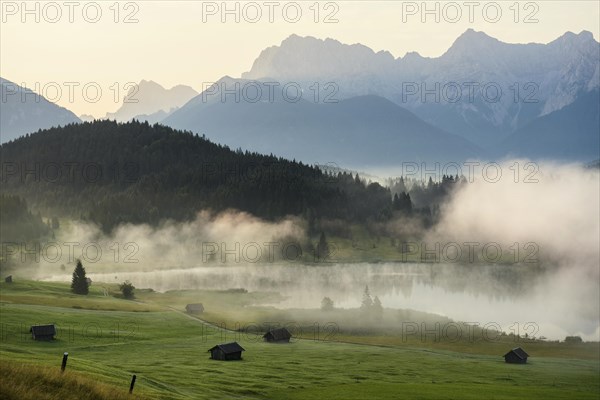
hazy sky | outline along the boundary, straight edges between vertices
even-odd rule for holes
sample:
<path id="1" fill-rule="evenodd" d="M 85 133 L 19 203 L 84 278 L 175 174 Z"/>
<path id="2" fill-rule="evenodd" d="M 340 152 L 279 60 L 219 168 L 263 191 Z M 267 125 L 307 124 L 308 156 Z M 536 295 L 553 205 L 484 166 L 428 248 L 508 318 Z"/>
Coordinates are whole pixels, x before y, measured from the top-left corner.
<path id="1" fill-rule="evenodd" d="M 125 83 L 153 80 L 167 87 L 186 83 L 199 91 L 204 82 L 212 82 L 225 75 L 236 77 L 250 69 L 254 60 L 264 48 L 278 44 L 291 34 L 334 38 L 344 43 L 363 43 L 376 51 L 388 50 L 397 58 L 412 50 L 434 58 L 444 53 L 458 36 L 468 28 L 482 31 L 505 42 L 523 43 L 532 42 L 548 43 L 569 30 L 578 33 L 583 30 L 591 31 L 598 41 L 600 10 L 598 1 L 583 1 L 491 2 L 487 1 L 427 2 L 426 7 L 432 13 L 424 14 L 423 2 L 391 1 L 307 1 L 289 2 L 285 1 L 227 2 L 225 7 L 232 12 L 224 15 L 224 2 L 188 1 L 104 1 L 42 2 L 0 1 L 2 14 L 0 33 L 0 76 L 19 84 L 23 84 L 78 114 L 91 114 L 98 117 L 116 110 L 125 93 Z M 82 89 L 87 84 L 87 97 Z M 96 95 L 97 86 L 103 91 Z"/>

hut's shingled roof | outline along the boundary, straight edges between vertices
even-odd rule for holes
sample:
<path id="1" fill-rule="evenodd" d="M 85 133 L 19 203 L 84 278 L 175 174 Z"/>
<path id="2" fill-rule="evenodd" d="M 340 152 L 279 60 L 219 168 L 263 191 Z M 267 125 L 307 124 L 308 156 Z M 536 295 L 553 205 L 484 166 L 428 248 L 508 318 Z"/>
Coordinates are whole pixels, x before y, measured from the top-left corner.
<path id="1" fill-rule="evenodd" d="M 216 348 L 219 348 L 225 354 L 229 354 L 238 352 L 245 351 L 237 342 L 233 342 L 229 343 L 221 344 L 215 346 L 208 350 L 209 352 Z"/>
<path id="2" fill-rule="evenodd" d="M 515 353 L 514 354 L 521 359 L 525 359 L 529 356 L 522 348 L 518 347 L 513 349 L 504 355 L 504 357 L 505 357 L 511 353 Z"/>
<path id="3" fill-rule="evenodd" d="M 30 331 L 32 333 L 37 336 L 56 335 L 56 329 L 55 325 L 51 324 L 52 325 L 37 325 L 31 326 Z"/>
<path id="4" fill-rule="evenodd" d="M 278 340 L 287 339 L 291 338 L 291 333 L 285 328 L 278 328 L 269 331 L 263 335 L 263 338 L 268 336 L 272 336 L 274 340 Z"/>

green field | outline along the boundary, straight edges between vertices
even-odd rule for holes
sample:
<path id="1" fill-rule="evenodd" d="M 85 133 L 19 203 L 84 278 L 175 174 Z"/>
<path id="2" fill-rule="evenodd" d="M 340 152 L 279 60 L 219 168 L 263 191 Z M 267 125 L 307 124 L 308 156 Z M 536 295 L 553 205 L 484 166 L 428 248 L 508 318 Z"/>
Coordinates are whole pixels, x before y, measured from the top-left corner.
<path id="1" fill-rule="evenodd" d="M 81 377 L 106 384 L 118 391 L 127 391 L 132 373 L 138 376 L 135 393 L 143 398 L 172 399 L 363 399 L 367 398 L 386 399 L 406 398 L 417 399 L 598 399 L 600 394 L 598 343 L 574 345 L 531 341 L 524 345 L 531 356 L 527 365 L 505 364 L 501 355 L 511 344 L 508 340 L 487 344 L 401 342 L 388 333 L 357 335 L 345 333 L 327 338 L 306 336 L 286 345 L 266 344 L 254 333 L 225 330 L 181 312 L 182 306 L 191 299 L 203 302 L 211 311 L 201 317 L 218 324 L 226 321 L 228 328 L 235 318 L 246 315 L 246 321 L 263 313 L 264 319 L 274 316 L 269 307 L 251 306 L 276 294 L 196 291 L 159 293 L 138 290 L 136 302 L 115 298 L 116 286 L 107 298 L 94 286 L 86 297 L 71 295 L 67 284 L 18 281 L 12 284 L 0 284 L 0 306 L 1 326 L 0 359 L 4 370 L 31 364 L 49 366 L 55 382 Z M 242 362 L 222 362 L 209 360 L 207 351 L 212 345 L 236 339 L 245 349 Z M 37 323 L 54 323 L 60 328 L 56 341 L 35 343 L 28 334 L 29 326 Z M 65 375 L 56 374 L 64 352 L 69 352 L 69 363 Z M 3 372 L 3 388 L 11 387 L 12 375 Z"/>

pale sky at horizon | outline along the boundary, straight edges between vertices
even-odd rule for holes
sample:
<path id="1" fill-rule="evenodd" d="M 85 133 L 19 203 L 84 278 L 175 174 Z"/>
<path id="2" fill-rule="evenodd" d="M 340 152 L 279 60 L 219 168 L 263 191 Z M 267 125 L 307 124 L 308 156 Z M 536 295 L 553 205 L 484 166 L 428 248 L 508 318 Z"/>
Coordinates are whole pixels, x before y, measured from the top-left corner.
<path id="1" fill-rule="evenodd" d="M 293 24 L 295 5 L 283 0 L 273 9 L 273 23 L 268 22 L 269 8 L 264 1 L 255 1 L 263 16 L 256 24 L 245 20 L 254 18 L 256 9 L 247 2 L 227 2 L 229 8 L 238 3 L 240 22 L 236 24 L 234 14 L 227 15 L 226 23 L 221 22 L 221 2 L 191 1 L 157 1 L 118 2 L 118 23 L 113 1 L 102 2 L 78 1 L 72 13 L 74 21 L 69 23 L 69 8 L 64 1 L 48 2 L 27 1 L 27 6 L 34 13 L 24 14 L 20 1 L 1 1 L 0 52 L 0 76 L 36 91 L 36 86 L 52 89 L 54 81 L 62 88 L 62 95 L 55 102 L 79 115 L 90 114 L 99 117 L 116 110 L 125 92 L 122 88 L 126 83 L 153 80 L 168 88 L 180 84 L 190 85 L 199 92 L 204 82 L 213 82 L 225 75 L 236 77 L 247 71 L 263 49 L 280 43 L 291 34 L 335 39 L 347 44 L 362 43 L 375 51 L 386 50 L 398 58 L 413 50 L 431 58 L 442 55 L 461 34 L 470 27 L 505 42 L 516 43 L 547 43 L 568 32 L 591 31 L 597 41 L 600 34 L 600 6 L 598 1 L 557 1 L 517 2 L 519 13 L 515 16 L 515 1 L 474 2 L 473 22 L 469 22 L 469 9 L 463 1 L 426 3 L 432 9 L 438 4 L 440 21 L 435 23 L 436 14 L 422 15 L 421 2 L 391 1 L 354 1 L 318 2 L 319 22 L 315 22 L 314 1 L 297 1 L 302 14 Z M 85 101 L 81 88 L 89 82 L 96 82 L 103 91 L 97 102 Z M 78 82 L 73 99 L 68 98 L 69 87 L 63 82 Z M 325 16 L 333 12 L 338 22 L 324 23 Z M 525 23 L 526 16 L 531 14 L 539 22 Z M 98 22 L 92 24 L 97 8 L 102 12 Z M 220 8 L 215 15 L 202 14 L 214 7 Z M 137 22 L 123 23 L 130 12 Z M 116 102 L 114 96 L 117 85 L 120 89 Z M 457 9 L 462 17 L 455 23 Z M 411 7 L 418 7 L 415 14 L 410 14 Z M 287 7 L 288 13 L 284 16 L 283 7 Z M 56 13 L 58 9 L 62 14 L 59 19 Z M 499 8 L 501 15 L 494 14 Z"/>

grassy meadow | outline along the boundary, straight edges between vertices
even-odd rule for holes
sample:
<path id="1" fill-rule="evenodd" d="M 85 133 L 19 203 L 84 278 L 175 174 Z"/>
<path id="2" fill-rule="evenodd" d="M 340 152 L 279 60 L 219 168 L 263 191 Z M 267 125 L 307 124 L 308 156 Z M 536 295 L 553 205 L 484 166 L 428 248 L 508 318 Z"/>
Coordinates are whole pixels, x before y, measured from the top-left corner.
<path id="1" fill-rule="evenodd" d="M 228 330 L 254 320 L 257 326 L 267 322 L 284 323 L 289 316 L 270 306 L 259 305 L 276 301 L 279 295 L 274 293 L 259 293 L 196 291 L 158 293 L 148 290 L 136 290 L 136 300 L 117 299 L 117 286 L 112 286 L 108 297 L 92 285 L 89 296 L 77 296 L 70 293 L 68 283 L 20 281 L 17 276 L 12 284 L 0 283 L 0 309 L 1 325 L 0 358 L 3 398 L 12 399 L 118 399 L 126 397 L 132 373 L 138 376 L 133 398 L 148 399 L 363 399 L 367 398 L 390 399 L 402 397 L 416 399 L 567 399 L 597 399 L 600 393 L 598 343 L 570 344 L 528 340 L 523 343 L 515 344 L 514 338 L 502 337 L 496 341 L 458 342 L 443 341 L 401 340 L 392 332 L 360 332 L 344 329 L 326 335 L 306 331 L 289 344 L 267 344 L 249 328 L 245 333 Z M 236 339 L 245 349 L 242 361 L 222 362 L 209 360 L 207 350 L 215 344 Z M 55 322 L 59 329 L 56 340 L 49 342 L 34 342 L 28 333 L 29 325 Z M 505 364 L 501 355 L 517 345 L 523 346 L 531 356 L 527 365 Z M 183 312 L 185 303 L 202 301 L 207 313 L 192 317 Z M 70 353 L 66 373 L 59 374 L 63 351 Z M 298 324 L 308 326 L 312 314 Z M 322 321 L 335 319 L 336 315 L 327 315 Z M 88 393 L 90 397 L 81 397 L 82 392 Z"/>

